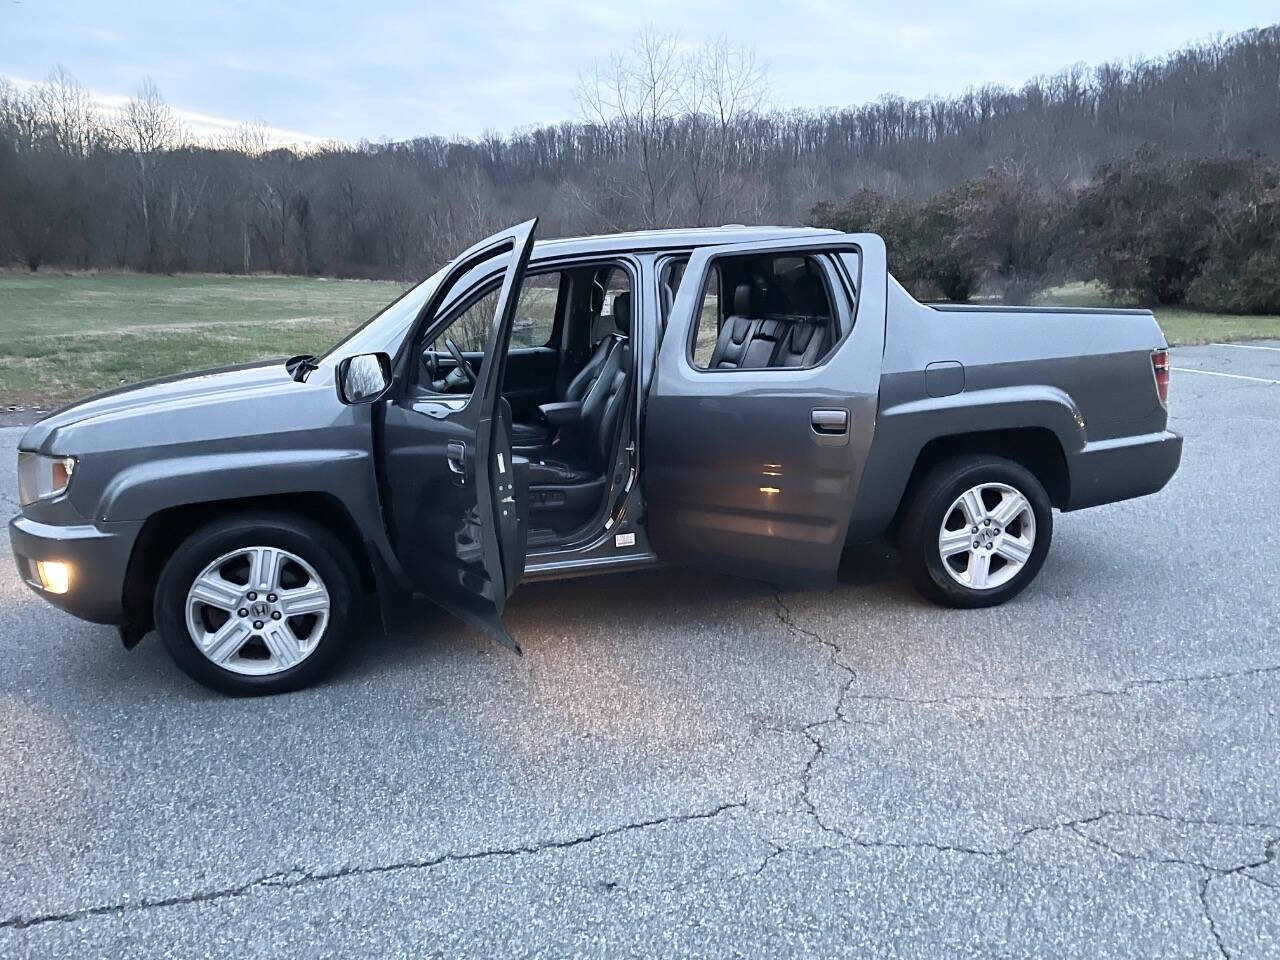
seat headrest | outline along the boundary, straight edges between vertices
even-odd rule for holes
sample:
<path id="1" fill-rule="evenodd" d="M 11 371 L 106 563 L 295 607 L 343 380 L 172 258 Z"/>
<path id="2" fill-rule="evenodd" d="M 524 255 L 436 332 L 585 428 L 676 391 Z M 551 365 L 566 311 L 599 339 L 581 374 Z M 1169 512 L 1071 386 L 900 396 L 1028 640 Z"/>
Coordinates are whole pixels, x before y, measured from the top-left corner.
<path id="1" fill-rule="evenodd" d="M 733 315 L 743 317 L 750 318 L 755 316 L 755 308 L 758 301 L 755 289 L 750 283 L 741 283 L 735 289 L 733 304 Z"/>
<path id="2" fill-rule="evenodd" d="M 806 274 L 798 279 L 793 289 L 792 300 L 797 308 L 796 312 L 803 316 L 822 317 L 828 316 L 830 311 L 825 286 L 818 276 L 811 274 Z"/>
<path id="3" fill-rule="evenodd" d="M 631 331 L 631 315 L 630 292 L 622 292 L 615 295 L 612 305 L 612 314 L 617 333 L 623 336 L 629 336 Z"/>

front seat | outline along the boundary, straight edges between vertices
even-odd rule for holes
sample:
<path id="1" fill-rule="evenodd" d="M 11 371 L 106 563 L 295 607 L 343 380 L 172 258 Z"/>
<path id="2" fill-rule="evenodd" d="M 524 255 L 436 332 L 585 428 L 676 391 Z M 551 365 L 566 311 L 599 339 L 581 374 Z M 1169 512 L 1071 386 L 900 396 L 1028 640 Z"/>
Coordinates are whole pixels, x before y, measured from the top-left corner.
<path id="1" fill-rule="evenodd" d="M 615 331 L 610 338 L 614 344 L 583 400 L 581 420 L 562 431 L 564 454 L 555 456 L 529 456 L 529 483 L 531 488 L 546 486 L 578 488 L 565 491 L 567 497 L 541 502 L 564 503 L 572 508 L 593 506 L 602 492 L 627 399 L 632 359 L 629 339 L 631 311 L 617 309 L 617 301 L 628 295 L 620 294 L 615 302 Z M 535 492 L 533 499 L 535 506 L 541 501 Z"/>
<path id="2" fill-rule="evenodd" d="M 614 298 L 612 309 L 614 330 L 600 340 L 587 362 L 567 385 L 563 396 L 559 400 L 568 402 L 585 401 L 586 397 L 598 378 L 603 367 L 621 339 L 625 340 L 630 334 L 630 293 L 617 293 Z M 516 422 L 512 428 L 512 447 L 528 449 L 549 446 L 555 429 L 547 424 L 529 424 Z"/>

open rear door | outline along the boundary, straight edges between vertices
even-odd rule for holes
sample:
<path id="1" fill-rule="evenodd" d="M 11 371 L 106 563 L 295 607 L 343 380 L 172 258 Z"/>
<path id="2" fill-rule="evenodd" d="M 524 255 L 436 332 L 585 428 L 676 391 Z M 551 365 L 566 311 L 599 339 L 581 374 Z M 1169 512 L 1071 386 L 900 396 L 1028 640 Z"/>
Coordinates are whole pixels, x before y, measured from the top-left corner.
<path id="1" fill-rule="evenodd" d="M 423 312 L 396 363 L 397 388 L 385 408 L 381 432 L 382 478 L 389 528 L 398 559 L 418 592 L 518 651 L 500 619 L 506 600 L 522 577 L 527 536 L 525 492 L 511 449 L 511 411 L 501 394 L 508 343 L 537 222 L 535 218 L 478 243 L 458 257 Z M 461 285 L 489 287 L 501 283 L 482 358 L 469 396 L 437 392 L 419 364 L 424 341 L 449 334 L 442 326 L 451 322 L 448 311 L 472 294 Z"/>
<path id="2" fill-rule="evenodd" d="M 647 531 L 657 554 L 667 561 L 779 583 L 813 587 L 833 586 L 874 425 L 878 395 L 886 311 L 887 279 L 884 243 L 875 235 L 819 235 L 704 248 L 694 252 L 684 273 L 659 350 L 655 375 L 648 392 L 643 441 Z M 809 365 L 771 366 L 696 361 L 695 350 L 708 347 L 708 332 L 696 329 L 717 310 L 703 310 L 704 291 L 735 268 L 725 258 L 789 258 L 818 266 L 839 326 L 833 349 Z M 778 332 L 788 319 L 769 320 L 764 307 L 752 322 L 715 329 L 717 347 L 726 328 Z M 717 302 L 733 304 L 736 294 L 717 289 Z"/>

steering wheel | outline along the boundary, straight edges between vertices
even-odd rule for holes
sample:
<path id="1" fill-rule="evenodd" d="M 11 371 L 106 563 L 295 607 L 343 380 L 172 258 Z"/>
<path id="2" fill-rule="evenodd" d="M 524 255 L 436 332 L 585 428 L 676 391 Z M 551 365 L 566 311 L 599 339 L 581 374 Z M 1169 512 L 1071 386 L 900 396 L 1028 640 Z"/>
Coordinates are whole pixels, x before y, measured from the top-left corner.
<path id="1" fill-rule="evenodd" d="M 460 371 L 467 381 L 469 386 L 473 388 L 477 385 L 478 379 L 475 372 L 452 338 L 445 337 L 445 345 L 456 364 L 456 368 Z"/>
<path id="2" fill-rule="evenodd" d="M 423 351 L 423 360 L 429 379 L 433 382 L 439 379 L 439 359 L 435 349 L 428 349 Z"/>

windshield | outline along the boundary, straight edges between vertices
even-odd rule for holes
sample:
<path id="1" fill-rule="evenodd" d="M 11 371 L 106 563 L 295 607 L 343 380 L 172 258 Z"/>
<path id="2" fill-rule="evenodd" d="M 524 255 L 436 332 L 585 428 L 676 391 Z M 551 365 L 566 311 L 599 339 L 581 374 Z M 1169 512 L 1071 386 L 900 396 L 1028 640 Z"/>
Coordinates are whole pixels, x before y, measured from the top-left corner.
<path id="1" fill-rule="evenodd" d="M 407 291 L 333 346 L 321 357 L 321 361 L 353 355 L 378 352 L 394 353 L 413 321 L 440 284 L 448 268 L 447 264 L 441 269 Z"/>

